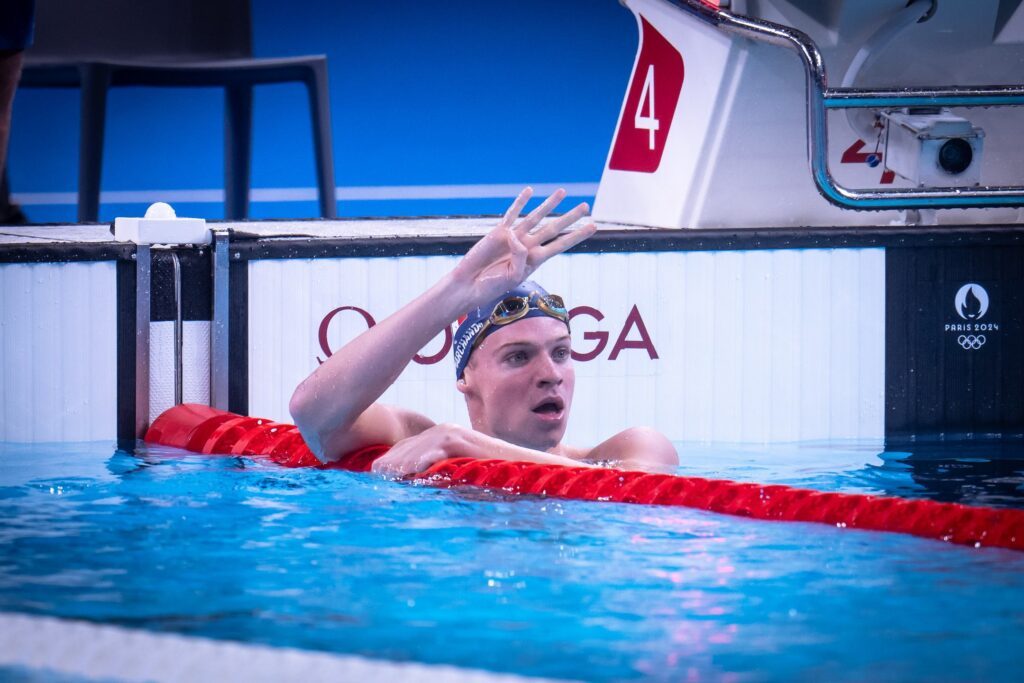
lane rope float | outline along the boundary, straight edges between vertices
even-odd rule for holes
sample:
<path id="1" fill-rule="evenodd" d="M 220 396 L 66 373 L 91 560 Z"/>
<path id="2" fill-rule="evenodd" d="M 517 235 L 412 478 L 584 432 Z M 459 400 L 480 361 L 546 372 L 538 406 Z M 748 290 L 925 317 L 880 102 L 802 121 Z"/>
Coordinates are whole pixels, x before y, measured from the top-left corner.
<path id="1" fill-rule="evenodd" d="M 479 486 L 516 494 L 540 495 L 568 499 L 687 507 L 764 520 L 814 522 L 848 528 L 902 533 L 959 544 L 1024 550 L 1024 510 L 995 508 L 872 495 L 825 492 L 793 487 L 611 469 L 581 468 L 487 459 L 453 458 L 439 462 L 411 478 L 440 487 Z M 311 467 L 368 472 L 374 460 L 388 451 L 388 445 L 371 446 L 349 454 L 334 462 L 323 464 L 309 451 L 296 426 L 264 419 L 243 416 L 196 404 L 184 404 L 168 409 L 153 422 L 144 441 L 206 454 L 265 458 L 285 467 Z"/>

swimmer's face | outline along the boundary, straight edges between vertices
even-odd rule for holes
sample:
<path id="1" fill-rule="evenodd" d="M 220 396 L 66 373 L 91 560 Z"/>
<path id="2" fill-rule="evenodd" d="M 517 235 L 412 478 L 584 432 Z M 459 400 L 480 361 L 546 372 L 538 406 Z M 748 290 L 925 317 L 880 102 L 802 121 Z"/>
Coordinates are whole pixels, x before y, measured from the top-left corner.
<path id="1" fill-rule="evenodd" d="M 570 337 L 565 323 L 550 317 L 532 317 L 502 327 L 485 338 L 473 353 L 457 388 L 465 395 L 474 429 L 524 447 L 546 451 L 559 444 L 565 432 L 573 395 L 575 375 L 570 353 Z"/>

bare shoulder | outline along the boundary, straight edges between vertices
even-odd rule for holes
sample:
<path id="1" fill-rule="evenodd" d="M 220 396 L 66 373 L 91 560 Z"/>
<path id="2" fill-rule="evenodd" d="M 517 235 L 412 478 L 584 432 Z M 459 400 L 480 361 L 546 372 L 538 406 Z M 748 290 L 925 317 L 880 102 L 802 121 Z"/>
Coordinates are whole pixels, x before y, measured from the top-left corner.
<path id="1" fill-rule="evenodd" d="M 434 421 L 424 415 L 404 408 L 378 403 L 374 403 L 365 410 L 349 429 L 339 429 L 323 438 L 323 459 L 327 461 L 336 460 L 346 454 L 373 445 L 393 445 L 406 438 L 419 434 L 435 425 Z"/>
<path id="2" fill-rule="evenodd" d="M 584 456 L 588 460 L 593 461 L 619 463 L 623 466 L 639 469 L 668 469 L 677 467 L 679 463 L 678 453 L 670 440 L 659 431 L 649 427 L 632 427 L 618 433 L 593 448 Z"/>

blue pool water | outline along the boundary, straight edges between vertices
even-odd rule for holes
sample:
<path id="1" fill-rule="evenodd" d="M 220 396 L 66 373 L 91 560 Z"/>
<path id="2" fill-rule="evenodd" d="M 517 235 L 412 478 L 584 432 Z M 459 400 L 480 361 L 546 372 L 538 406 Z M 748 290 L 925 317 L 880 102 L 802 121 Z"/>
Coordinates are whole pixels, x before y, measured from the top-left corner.
<path id="1" fill-rule="evenodd" d="M 89 620 L 152 630 L 392 659 L 447 664 L 532 675 L 593 680 L 1021 680 L 1020 652 L 1024 651 L 1024 552 L 967 548 L 900 535 L 837 529 L 822 525 L 754 521 L 687 509 L 506 497 L 487 492 L 441 490 L 384 481 L 365 474 L 286 469 L 249 459 L 190 455 L 173 449 L 143 448 L 134 456 L 101 443 L 49 446 L 0 445 L 0 610 Z M 1024 508 L 1024 444 L 1013 442 L 892 444 L 886 453 L 869 444 L 710 448 L 681 444 L 682 473 L 799 485 L 828 490 L 890 494 Z"/>

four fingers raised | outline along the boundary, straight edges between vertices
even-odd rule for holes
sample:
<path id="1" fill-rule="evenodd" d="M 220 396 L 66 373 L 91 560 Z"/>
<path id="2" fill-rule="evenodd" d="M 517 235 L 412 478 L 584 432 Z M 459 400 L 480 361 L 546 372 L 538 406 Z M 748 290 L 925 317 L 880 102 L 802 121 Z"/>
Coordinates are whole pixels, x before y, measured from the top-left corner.
<path id="1" fill-rule="evenodd" d="M 519 195 L 506 212 L 499 226 L 509 230 L 508 235 L 516 242 L 518 247 L 527 253 L 527 262 L 531 271 L 548 259 L 571 248 L 591 236 L 597 230 L 592 222 L 574 229 L 570 229 L 576 222 L 588 215 L 590 207 L 585 203 L 579 204 L 564 214 L 541 224 L 542 220 L 548 216 L 566 196 L 566 191 L 560 188 L 553 193 L 525 217 L 520 219 L 521 212 L 533 194 L 532 188 L 527 187 Z"/>

